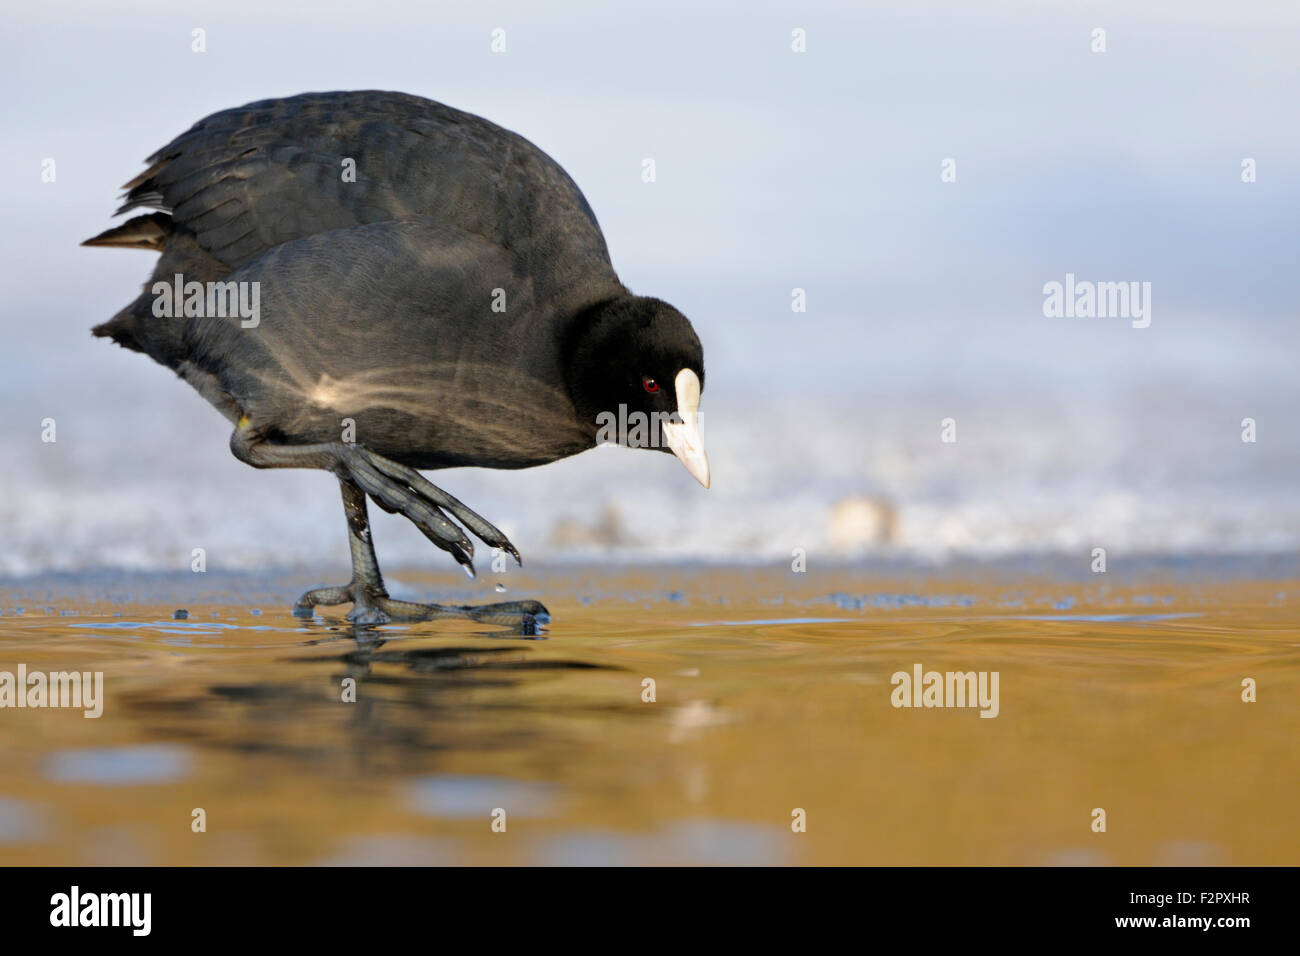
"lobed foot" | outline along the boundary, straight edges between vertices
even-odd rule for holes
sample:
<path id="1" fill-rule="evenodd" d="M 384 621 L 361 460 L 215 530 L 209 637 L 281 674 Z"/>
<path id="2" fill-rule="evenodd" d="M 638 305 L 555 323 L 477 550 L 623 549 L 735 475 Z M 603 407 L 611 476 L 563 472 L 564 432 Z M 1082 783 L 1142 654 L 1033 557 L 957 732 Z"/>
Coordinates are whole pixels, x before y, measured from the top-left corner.
<path id="1" fill-rule="evenodd" d="M 457 618 L 517 629 L 525 636 L 535 636 L 540 628 L 550 622 L 550 613 L 542 603 L 533 600 L 506 602 L 482 605 L 445 605 L 417 603 L 392 599 L 385 593 L 374 593 L 348 585 L 344 587 L 328 587 L 306 591 L 295 604 L 292 612 L 299 617 L 311 616 L 316 606 L 352 603 L 353 607 L 346 617 L 349 622 L 361 626 L 378 626 L 392 621 L 411 622 Z"/>
<path id="2" fill-rule="evenodd" d="M 518 550 L 501 531 L 453 496 L 436 487 L 417 471 L 367 451 L 359 446 L 345 446 L 340 458 L 339 468 L 386 512 L 403 514 L 434 544 L 450 553 L 472 578 L 476 575 L 473 565 L 474 546 L 465 531 L 447 516 L 447 511 L 485 543 L 512 555 L 518 564 L 522 564 Z"/>

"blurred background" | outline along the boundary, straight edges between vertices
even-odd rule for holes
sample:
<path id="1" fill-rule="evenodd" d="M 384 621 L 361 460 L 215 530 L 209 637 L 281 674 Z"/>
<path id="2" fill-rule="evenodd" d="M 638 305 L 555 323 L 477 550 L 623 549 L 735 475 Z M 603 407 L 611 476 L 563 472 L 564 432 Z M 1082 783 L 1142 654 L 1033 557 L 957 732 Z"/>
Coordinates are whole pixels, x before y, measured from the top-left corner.
<path id="1" fill-rule="evenodd" d="M 228 424 L 169 371 L 88 333 L 135 295 L 153 267 L 153 254 L 77 247 L 110 224 L 119 186 L 142 170 L 142 159 L 204 115 L 249 101 L 313 90 L 379 87 L 423 95 L 484 116 L 529 138 L 567 168 L 596 210 L 623 282 L 674 303 L 695 321 L 709 368 L 702 420 L 714 474 L 706 493 L 670 457 L 606 448 L 530 472 L 446 471 L 434 480 L 505 529 L 529 560 L 591 557 L 787 561 L 801 547 L 812 561 L 872 556 L 929 561 L 1022 554 L 1217 554 L 1295 551 L 1300 544 L 1297 262 L 1300 258 L 1300 8 L 1271 0 L 1065 3 L 573 3 L 558 16 L 529 3 L 116 2 L 112 11 L 55 0 L 5 9 L 0 54 L 10 94 L 3 99 L 0 403 L 0 574 L 105 566 L 188 570 L 193 547 L 205 547 L 209 570 L 347 563 L 337 485 L 322 472 L 255 472 L 228 454 Z M 1122 318 L 1044 318 L 1042 287 L 1070 272 L 1085 280 L 1151 282 L 1151 326 L 1139 330 Z M 405 520 L 374 515 L 384 565 L 452 566 Z M 206 30 L 206 53 L 191 52 L 192 29 Z M 939 440 L 944 418 L 956 420 L 956 443 Z M 1255 419 L 1258 441 L 1242 442 L 1242 419 Z M 42 442 L 42 420 L 55 419 L 58 441 Z M 806 53 L 792 52 L 792 30 L 806 30 Z M 1094 29 L 1105 29 L 1106 53 L 1092 53 Z M 1257 182 L 1241 181 L 1246 158 L 1256 161 Z M 505 30 L 505 53 L 490 50 L 495 28 Z M 56 181 L 42 182 L 44 159 L 56 160 Z M 642 181 L 643 159 L 655 160 L 656 182 Z M 792 311 L 793 289 L 805 290 L 806 312 Z"/>

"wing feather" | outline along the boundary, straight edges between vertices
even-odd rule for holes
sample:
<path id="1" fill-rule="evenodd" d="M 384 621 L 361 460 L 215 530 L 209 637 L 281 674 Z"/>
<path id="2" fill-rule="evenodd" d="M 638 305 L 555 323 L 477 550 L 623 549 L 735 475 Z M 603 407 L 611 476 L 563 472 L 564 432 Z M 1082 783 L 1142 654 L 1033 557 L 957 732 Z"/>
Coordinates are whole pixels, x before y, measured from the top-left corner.
<path id="1" fill-rule="evenodd" d="M 594 274 L 613 276 L 606 245 L 592 209 L 576 185 L 557 163 L 527 140 L 484 119 L 422 98 L 397 93 L 367 92 L 313 93 L 283 99 L 262 101 L 210 115 L 151 156 L 148 169 L 127 184 L 122 213 L 143 206 L 171 212 L 175 226 L 193 233 L 200 247 L 232 270 L 287 242 L 328 231 L 384 221 L 423 220 L 476 234 L 512 253 L 518 268 L 558 295 Z M 355 181 L 344 181 L 344 160 L 355 161 Z"/>

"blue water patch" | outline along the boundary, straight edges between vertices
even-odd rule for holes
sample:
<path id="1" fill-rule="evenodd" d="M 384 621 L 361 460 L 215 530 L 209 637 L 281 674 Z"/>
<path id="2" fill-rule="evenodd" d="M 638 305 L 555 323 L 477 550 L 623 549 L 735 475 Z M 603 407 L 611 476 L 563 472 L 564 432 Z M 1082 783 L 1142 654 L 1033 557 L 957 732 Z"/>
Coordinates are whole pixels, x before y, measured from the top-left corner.
<path id="1" fill-rule="evenodd" d="M 465 853 L 462 840 L 417 837 L 409 834 L 384 834 L 380 835 L 349 837 L 337 851 L 314 864 L 320 866 L 413 866 L 454 865 L 463 861 Z"/>
<path id="2" fill-rule="evenodd" d="M 37 842 L 41 837 L 46 827 L 45 815 L 25 802 L 0 795 L 0 844 L 11 844 Z"/>
<path id="3" fill-rule="evenodd" d="M 557 801 L 556 787 L 548 784 L 515 780 L 503 777 L 456 775 L 435 775 L 415 779 L 407 786 L 406 803 L 415 812 L 434 817 L 477 818 L 488 819 L 496 808 L 504 808 L 507 817 L 527 818 L 542 817 L 550 814 Z"/>
<path id="4" fill-rule="evenodd" d="M 757 866 L 790 862 L 790 841 L 781 828 L 722 820 L 705 819 L 674 822 L 653 833 L 642 834 L 592 829 L 568 831 L 540 839 L 534 849 L 533 864 L 559 866 L 609 866 L 659 864 Z"/>
<path id="5" fill-rule="evenodd" d="M 240 625 L 207 621 L 187 621 L 177 620 L 146 622 L 124 621 L 87 622 L 67 625 L 71 628 L 83 628 L 113 630 L 134 629 L 144 629 L 178 635 L 192 636 L 198 634 L 213 634 L 223 630 L 273 631 L 283 629 L 265 625 Z"/>
<path id="6" fill-rule="evenodd" d="M 190 754 L 184 748 L 168 745 L 143 745 L 122 747 L 59 751 L 50 755 L 46 762 L 44 776 L 52 781 L 62 783 L 79 783 L 108 786 L 169 783 L 187 777 L 191 770 Z"/>
<path id="7" fill-rule="evenodd" d="M 1048 852 L 1038 865 L 1057 867 L 1099 867 L 1109 865 L 1111 861 L 1104 852 L 1087 848 L 1072 848 Z"/>
<path id="8" fill-rule="evenodd" d="M 829 594 L 827 599 L 841 609 L 850 610 L 861 610 L 867 608 L 894 609 L 908 607 L 942 608 L 947 607 L 970 607 L 975 605 L 976 597 L 966 595 L 926 595 L 882 593 L 867 595 L 851 595 L 840 592 Z"/>

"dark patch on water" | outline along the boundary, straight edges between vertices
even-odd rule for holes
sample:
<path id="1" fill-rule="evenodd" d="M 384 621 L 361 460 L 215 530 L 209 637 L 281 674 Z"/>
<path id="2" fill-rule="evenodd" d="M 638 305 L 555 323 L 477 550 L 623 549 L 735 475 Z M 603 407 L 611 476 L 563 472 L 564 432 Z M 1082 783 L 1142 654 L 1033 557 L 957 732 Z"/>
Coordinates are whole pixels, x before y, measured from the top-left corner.
<path id="1" fill-rule="evenodd" d="M 529 660 L 520 656 L 528 648 L 496 647 L 433 647 L 405 650 L 379 650 L 360 648 L 338 655 L 306 658 L 300 657 L 294 661 L 338 661 L 353 665 L 400 664 L 418 673 L 425 673 L 474 670 L 623 670 L 618 667 L 583 661 L 546 659 L 542 660 Z"/>

